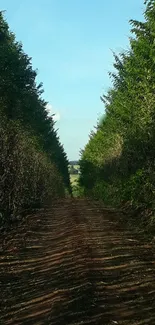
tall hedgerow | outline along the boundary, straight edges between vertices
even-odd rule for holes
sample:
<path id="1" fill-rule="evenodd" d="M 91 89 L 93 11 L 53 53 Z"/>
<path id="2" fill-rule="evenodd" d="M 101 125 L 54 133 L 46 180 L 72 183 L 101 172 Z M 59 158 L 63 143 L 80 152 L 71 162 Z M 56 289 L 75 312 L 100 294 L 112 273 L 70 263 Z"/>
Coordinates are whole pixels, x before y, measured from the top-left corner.
<path id="1" fill-rule="evenodd" d="M 9 219 L 12 214 L 16 215 L 25 208 L 29 208 L 49 202 L 49 197 L 52 203 L 52 201 L 56 196 L 63 196 L 66 190 L 71 194 L 71 188 L 69 179 L 68 162 L 66 154 L 63 147 L 60 142 L 53 119 L 48 113 L 47 108 L 47 102 L 42 98 L 43 89 L 42 84 L 37 84 L 36 80 L 37 72 L 33 69 L 30 57 L 24 53 L 22 44 L 16 41 L 15 35 L 11 32 L 2 12 L 0 14 L 0 166 L 0 209 L 1 219 Z"/>
<path id="2" fill-rule="evenodd" d="M 112 86 L 108 93 L 103 95 L 100 99 L 104 102 L 105 108 L 105 114 L 96 131 L 90 138 L 81 156 L 81 174 L 80 183 L 84 190 L 86 195 L 90 195 L 103 200 L 107 204 L 117 206 L 128 203 L 134 209 L 138 208 L 144 211 L 155 209 L 155 153 L 154 149 L 155 137 L 155 19 L 155 0 L 150 1 L 145 1 L 146 6 L 143 22 L 132 20 L 130 22 L 131 26 L 130 49 L 118 55 L 114 54 L 115 61 L 114 66 L 114 71 L 109 74 L 112 79 Z"/>

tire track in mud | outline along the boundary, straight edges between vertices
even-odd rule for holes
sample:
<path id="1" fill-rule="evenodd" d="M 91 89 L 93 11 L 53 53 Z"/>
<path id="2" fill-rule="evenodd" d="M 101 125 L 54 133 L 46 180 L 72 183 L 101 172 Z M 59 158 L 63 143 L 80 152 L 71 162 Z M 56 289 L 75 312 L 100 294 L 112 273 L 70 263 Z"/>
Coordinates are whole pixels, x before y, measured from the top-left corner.
<path id="1" fill-rule="evenodd" d="M 0 262 L 0 324 L 6 325 L 61 324 L 103 324 L 107 325 L 118 324 L 130 325 L 134 324 L 139 325 L 155 325 L 155 262 L 154 247 L 144 241 L 144 239 L 121 226 L 118 221 L 119 217 L 118 213 L 101 208 L 98 203 L 93 203 L 86 200 L 61 200 L 50 209 L 40 210 L 35 214 L 26 218 L 25 222 L 12 229 L 3 242 L 3 234 L 0 240 L 1 249 Z"/>

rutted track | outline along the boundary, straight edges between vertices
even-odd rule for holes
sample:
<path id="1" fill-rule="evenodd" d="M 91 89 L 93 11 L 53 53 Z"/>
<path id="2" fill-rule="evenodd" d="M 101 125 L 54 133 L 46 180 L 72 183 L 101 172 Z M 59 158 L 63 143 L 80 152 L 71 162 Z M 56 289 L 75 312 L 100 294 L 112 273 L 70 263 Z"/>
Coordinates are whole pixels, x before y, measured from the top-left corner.
<path id="1" fill-rule="evenodd" d="M 118 217 L 115 213 L 100 208 L 96 205 L 84 200 L 67 200 L 60 202 L 51 209 L 41 210 L 35 215 L 27 217 L 26 221 L 10 232 L 5 242 L 3 236 L 0 240 L 1 249 L 0 264 L 0 325 L 15 325 L 22 324 L 26 325 L 57 324 L 103 324 L 107 325 L 118 324 L 130 325 L 135 324 L 140 325 L 155 324 L 155 260 L 154 249 L 151 244 L 145 243 L 143 239 L 124 229 L 117 222 Z"/>

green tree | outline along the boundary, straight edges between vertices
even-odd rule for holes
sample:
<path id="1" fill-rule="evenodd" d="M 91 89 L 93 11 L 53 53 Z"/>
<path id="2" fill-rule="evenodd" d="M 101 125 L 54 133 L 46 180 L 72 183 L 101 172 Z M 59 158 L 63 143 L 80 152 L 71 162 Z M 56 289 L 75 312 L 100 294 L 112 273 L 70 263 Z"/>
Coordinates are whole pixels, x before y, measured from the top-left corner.
<path id="1" fill-rule="evenodd" d="M 100 98 L 105 104 L 105 115 L 98 125 L 95 133 L 91 136 L 87 145 L 82 153 L 80 162 L 81 170 L 80 182 L 86 193 L 101 199 L 107 204 L 114 205 L 119 205 L 129 201 L 133 208 L 141 207 L 143 211 L 148 208 L 154 208 L 155 199 L 154 194 L 155 183 L 154 162 L 155 156 L 154 151 L 155 131 L 155 42 L 155 1 L 145 1 L 146 7 L 144 15 L 145 20 L 141 22 L 130 20 L 132 36 L 130 39 L 130 46 L 129 50 L 118 55 L 114 54 L 114 72 L 109 73 L 113 83 L 111 90 Z"/>
<path id="2" fill-rule="evenodd" d="M 58 136 L 53 118 L 48 115 L 47 106 L 47 102 L 42 98 L 43 88 L 41 83 L 38 85 L 36 81 L 37 71 L 32 69 L 31 59 L 23 50 L 22 44 L 16 41 L 15 36 L 9 29 L 8 25 L 3 16 L 3 12 L 0 12 L 0 118 L 1 116 L 0 125 L 1 156 L 0 160 L 2 176 L 1 177 L 0 189 L 1 197 L 1 205 L 5 211 L 4 215 L 10 215 L 12 210 L 15 212 L 18 208 L 22 209 L 25 205 L 30 207 L 38 201 L 38 204 L 43 203 L 46 194 L 48 198 L 47 192 L 53 193 L 53 198 L 58 194 L 62 195 L 64 187 L 71 195 L 71 188 L 68 167 L 68 160 Z M 33 203 L 28 194 L 28 191 L 32 195 L 33 191 L 37 193 Z M 24 180 L 27 190 L 23 192 L 22 185 Z M 12 190 L 12 193 L 8 188 L 14 188 L 14 193 L 16 193 L 16 200 Z M 20 193 L 24 193 L 22 199 L 19 199 Z M 18 157 L 21 157 L 22 167 L 21 167 Z M 6 169 L 6 161 L 10 167 Z M 31 174 L 32 186 L 29 179 Z M 18 168 L 22 171 L 18 175 Z M 29 145 L 29 151 L 27 147 L 26 141 Z M 14 137 L 11 140 L 10 133 Z M 38 159 L 38 166 L 35 160 Z M 36 175 L 34 179 L 32 174 Z M 29 175 L 29 177 L 23 176 L 24 175 Z M 27 160 L 27 164 L 23 159 Z M 61 189 L 60 186 L 60 179 L 61 181 Z"/>

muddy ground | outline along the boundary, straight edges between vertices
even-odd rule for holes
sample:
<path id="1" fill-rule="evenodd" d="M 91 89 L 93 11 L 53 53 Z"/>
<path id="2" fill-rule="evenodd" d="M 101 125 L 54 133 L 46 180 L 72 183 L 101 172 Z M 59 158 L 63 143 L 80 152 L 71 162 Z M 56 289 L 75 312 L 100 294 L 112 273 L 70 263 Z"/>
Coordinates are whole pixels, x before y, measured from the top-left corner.
<path id="1" fill-rule="evenodd" d="M 92 324 L 112 325 L 116 324 L 130 325 L 134 324 L 139 325 L 155 325 L 155 250 L 152 244 L 148 243 L 141 235 L 132 232 L 121 223 L 118 212 L 107 210 L 95 203 L 86 200 L 76 199 L 67 199 L 55 204 L 52 208 L 39 210 L 35 214 L 27 216 L 24 222 L 14 226 L 6 235 L 2 234 L 0 240 L 0 325 L 25 325 Z"/>

